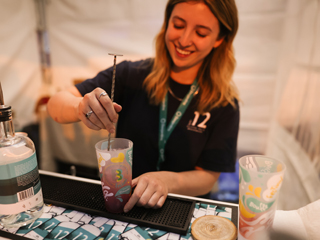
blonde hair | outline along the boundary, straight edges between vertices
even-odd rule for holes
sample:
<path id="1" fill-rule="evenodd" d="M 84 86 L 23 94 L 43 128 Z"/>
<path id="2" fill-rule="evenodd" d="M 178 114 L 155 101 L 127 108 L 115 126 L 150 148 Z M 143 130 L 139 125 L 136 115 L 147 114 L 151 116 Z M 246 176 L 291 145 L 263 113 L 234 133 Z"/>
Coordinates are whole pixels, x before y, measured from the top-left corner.
<path id="1" fill-rule="evenodd" d="M 179 3 L 191 1 L 196 2 L 202 2 L 206 4 L 219 21 L 220 31 L 218 39 L 225 38 L 219 47 L 213 49 L 205 58 L 202 65 L 199 70 L 197 75 L 199 88 L 199 96 L 197 104 L 197 109 L 201 114 L 216 107 L 224 106 L 229 103 L 236 108 L 235 99 L 238 99 L 238 92 L 232 80 L 232 76 L 234 71 L 236 62 L 234 56 L 232 44 L 238 28 L 238 18 L 237 9 L 234 0 L 169 0 L 166 7 L 164 22 L 160 31 L 155 39 L 155 44 L 156 54 L 153 63 L 152 70 L 144 81 L 144 86 L 149 95 L 150 101 L 153 104 L 159 105 L 164 98 L 167 92 L 167 86 L 171 68 L 173 64 L 165 43 L 165 36 L 171 14 L 175 5 Z"/>

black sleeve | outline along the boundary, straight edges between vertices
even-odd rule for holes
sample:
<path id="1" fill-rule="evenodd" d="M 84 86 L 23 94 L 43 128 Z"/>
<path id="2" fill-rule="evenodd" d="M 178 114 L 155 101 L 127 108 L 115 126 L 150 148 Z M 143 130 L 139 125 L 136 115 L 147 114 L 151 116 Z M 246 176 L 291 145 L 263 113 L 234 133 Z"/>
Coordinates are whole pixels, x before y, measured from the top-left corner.
<path id="1" fill-rule="evenodd" d="M 152 59 L 147 59 L 134 62 L 128 61 L 124 61 L 116 65 L 116 71 L 115 86 L 114 97 L 114 101 L 120 104 L 122 103 L 124 96 L 124 92 L 126 88 L 134 89 L 141 88 L 142 83 L 145 78 L 149 73 L 151 69 L 152 65 Z M 98 73 L 94 78 L 88 79 L 81 83 L 76 85 L 77 89 L 78 89 L 82 96 L 92 91 L 96 88 L 99 87 L 103 89 L 107 92 L 110 97 L 111 93 L 112 82 L 113 70 L 113 66 Z"/>
<path id="2" fill-rule="evenodd" d="M 111 67 L 98 73 L 94 78 L 88 79 L 83 82 L 76 85 L 77 90 L 78 89 L 82 96 L 92 91 L 96 88 L 99 87 L 103 89 L 107 92 L 110 97 L 111 95 L 112 80 L 113 72 L 113 67 Z M 114 89 L 114 101 L 118 103 L 120 103 L 120 98 L 122 94 L 125 85 L 128 77 L 128 73 L 130 65 L 132 65 L 131 62 L 125 61 L 124 61 L 116 65 L 115 91 Z"/>

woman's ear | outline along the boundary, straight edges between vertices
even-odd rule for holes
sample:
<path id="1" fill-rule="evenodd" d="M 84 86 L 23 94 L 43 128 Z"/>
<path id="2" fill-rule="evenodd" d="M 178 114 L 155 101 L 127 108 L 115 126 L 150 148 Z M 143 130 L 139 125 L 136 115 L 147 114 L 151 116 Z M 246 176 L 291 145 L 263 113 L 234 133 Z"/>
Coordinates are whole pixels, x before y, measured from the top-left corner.
<path id="1" fill-rule="evenodd" d="M 214 46 L 213 44 L 213 48 L 216 48 L 221 45 L 221 44 L 224 40 L 224 37 L 221 38 L 215 41 Z"/>

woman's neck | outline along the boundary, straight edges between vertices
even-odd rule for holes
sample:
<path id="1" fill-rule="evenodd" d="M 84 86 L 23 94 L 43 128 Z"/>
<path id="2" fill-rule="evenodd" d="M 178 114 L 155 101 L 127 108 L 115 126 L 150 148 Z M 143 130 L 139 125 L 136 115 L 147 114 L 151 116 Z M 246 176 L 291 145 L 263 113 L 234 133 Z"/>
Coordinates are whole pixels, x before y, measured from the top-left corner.
<path id="1" fill-rule="evenodd" d="M 177 69 L 173 68 L 171 71 L 170 76 L 173 80 L 181 84 L 190 85 L 193 83 L 198 73 L 198 69 L 200 68 L 194 68 L 182 69 Z"/>

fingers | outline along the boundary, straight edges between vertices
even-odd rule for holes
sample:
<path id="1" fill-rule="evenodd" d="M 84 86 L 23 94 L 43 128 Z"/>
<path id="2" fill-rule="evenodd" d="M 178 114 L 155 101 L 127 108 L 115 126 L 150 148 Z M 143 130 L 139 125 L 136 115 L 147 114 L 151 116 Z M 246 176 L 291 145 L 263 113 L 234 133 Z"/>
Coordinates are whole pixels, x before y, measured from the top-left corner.
<path id="1" fill-rule="evenodd" d="M 154 193 L 150 199 L 147 203 L 148 204 L 143 205 L 143 204 L 138 202 L 138 205 L 136 206 L 143 206 L 147 208 L 152 208 L 157 209 L 162 207 L 166 199 L 166 196 L 162 195 L 157 192 L 158 193 Z"/>
<path id="2" fill-rule="evenodd" d="M 130 198 L 124 207 L 124 212 L 126 212 L 130 211 L 139 200 L 142 195 L 140 192 L 142 190 L 137 190 L 137 187 L 132 194 Z M 143 189 L 143 187 L 141 186 L 139 187 Z"/>
<path id="3" fill-rule="evenodd" d="M 89 128 L 95 130 L 99 130 L 103 128 L 104 128 L 104 126 L 97 118 L 95 114 L 92 109 L 88 106 L 86 108 L 86 106 L 83 101 L 79 103 L 78 110 L 78 116 L 81 121 Z"/>
<path id="4" fill-rule="evenodd" d="M 148 176 L 144 176 L 133 180 L 132 183 L 133 187 L 136 183 L 136 187 L 131 197 L 127 203 L 124 208 L 124 211 L 127 212 L 132 209 L 135 205 L 142 207 L 142 206 L 148 208 L 158 208 L 162 207 L 166 199 L 167 195 L 167 190 L 165 186 L 162 182 L 157 179 L 153 179 Z"/>
<path id="5" fill-rule="evenodd" d="M 96 110 L 99 105 L 100 105 L 96 98 L 94 93 L 92 92 L 85 95 L 84 95 L 83 99 L 79 104 L 78 108 L 78 112 L 79 118 L 83 121 L 85 125 L 92 129 L 96 130 L 105 129 L 105 127 L 103 123 L 102 123 L 97 115 Z M 91 113 L 91 114 L 88 113 L 92 112 Z"/>
<path id="6" fill-rule="evenodd" d="M 121 106 L 118 104 L 114 102 L 113 103 L 114 108 L 117 113 L 121 111 L 122 110 L 122 106 Z"/>
<path id="7" fill-rule="evenodd" d="M 118 115 L 115 109 L 114 104 L 106 93 L 106 95 L 100 95 L 102 90 L 104 92 L 102 89 L 94 89 L 95 95 L 99 104 L 93 106 L 97 109 L 94 109 L 94 110 L 97 114 L 98 115 L 101 122 L 103 122 L 107 130 L 108 129 L 112 127 L 114 128 L 113 124 L 117 122 L 118 118 Z"/>
<path id="8" fill-rule="evenodd" d="M 111 133 L 115 133 L 115 127 L 114 123 L 116 123 L 118 119 L 118 112 L 120 112 L 122 108 L 119 104 L 112 102 L 108 95 L 104 90 L 100 88 L 96 88 L 96 89 L 89 93 L 84 96 L 78 107 L 78 115 L 79 119 L 83 121 L 85 125 L 94 130 L 107 129 Z"/>

